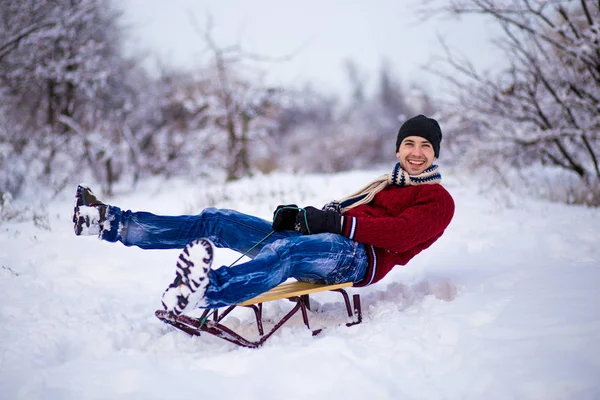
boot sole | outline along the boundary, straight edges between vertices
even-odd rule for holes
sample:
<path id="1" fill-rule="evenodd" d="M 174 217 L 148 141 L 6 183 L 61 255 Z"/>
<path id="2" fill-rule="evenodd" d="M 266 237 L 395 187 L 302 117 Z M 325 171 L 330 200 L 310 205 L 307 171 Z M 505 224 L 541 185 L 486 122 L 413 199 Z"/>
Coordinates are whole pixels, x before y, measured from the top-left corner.
<path id="1" fill-rule="evenodd" d="M 185 247 L 178 258 L 176 266 L 176 277 L 172 284 L 163 292 L 162 303 L 163 307 L 177 316 L 184 312 L 198 307 L 202 301 L 208 285 L 208 273 L 212 265 L 214 252 L 212 243 L 209 239 L 202 238 L 192 242 Z"/>

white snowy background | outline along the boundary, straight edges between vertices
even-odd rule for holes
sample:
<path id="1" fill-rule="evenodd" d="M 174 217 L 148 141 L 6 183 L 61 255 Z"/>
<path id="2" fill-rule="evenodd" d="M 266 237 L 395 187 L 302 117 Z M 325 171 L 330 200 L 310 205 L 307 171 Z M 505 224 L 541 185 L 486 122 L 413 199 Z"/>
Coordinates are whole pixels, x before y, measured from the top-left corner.
<path id="1" fill-rule="evenodd" d="M 349 328 L 336 325 L 343 321 L 344 307 L 338 294 L 314 294 L 318 311 L 309 316 L 314 327 L 328 327 L 321 335 L 313 338 L 298 316 L 259 349 L 241 348 L 212 336 L 190 337 L 153 317 L 163 291 L 173 277 L 177 250 L 146 251 L 74 235 L 71 220 L 75 183 L 48 206 L 49 219 L 0 224 L 0 399 L 483 399 L 600 399 L 600 210 L 554 204 L 487 187 L 473 178 L 447 170 L 443 182 L 456 201 L 456 216 L 443 237 L 404 267 L 397 267 L 381 283 L 349 292 L 361 294 L 364 323 Z M 293 202 L 303 205 L 318 205 L 347 194 L 385 171 L 380 170 L 326 175 L 265 175 L 225 185 L 207 181 L 146 181 L 135 190 L 123 188 L 107 201 L 120 207 L 166 214 L 196 213 L 211 205 L 236 209 L 270 219 L 276 204 Z M 255 335 L 252 314 L 240 309 L 225 321 L 247 336 Z M 292 304 L 280 301 L 268 303 L 267 318 L 281 317 Z M 216 263 L 229 264 L 237 255 L 220 250 Z"/>

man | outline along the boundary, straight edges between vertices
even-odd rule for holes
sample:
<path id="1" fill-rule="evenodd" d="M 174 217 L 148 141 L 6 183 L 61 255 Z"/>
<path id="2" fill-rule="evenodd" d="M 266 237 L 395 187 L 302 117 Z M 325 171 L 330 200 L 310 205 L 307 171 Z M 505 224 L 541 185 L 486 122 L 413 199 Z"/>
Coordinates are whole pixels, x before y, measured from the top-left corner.
<path id="1" fill-rule="evenodd" d="M 163 294 L 162 301 L 165 309 L 177 315 L 196 308 L 217 308 L 242 302 L 269 290 L 291 277 L 301 281 L 330 284 L 352 282 L 357 286 L 365 286 L 378 282 L 396 265 L 404 265 L 417 254 L 431 245 L 441 236 L 453 217 L 455 204 L 449 193 L 440 185 L 441 177 L 434 162 L 439 156 L 442 133 L 436 120 L 419 115 L 406 121 L 400 128 L 396 142 L 396 155 L 399 160 L 390 174 L 375 180 L 353 195 L 327 204 L 321 210 L 314 207 L 299 208 L 295 205 L 277 206 L 272 222 L 231 210 L 208 208 L 197 215 L 159 216 L 150 213 L 126 211 L 99 201 L 88 188 L 78 185 L 73 219 L 76 234 L 96 234 L 103 240 L 149 249 L 183 248 L 176 265 L 176 277 Z M 214 246 L 230 248 L 253 258 L 247 262 L 230 268 L 223 266 L 212 270 Z"/>

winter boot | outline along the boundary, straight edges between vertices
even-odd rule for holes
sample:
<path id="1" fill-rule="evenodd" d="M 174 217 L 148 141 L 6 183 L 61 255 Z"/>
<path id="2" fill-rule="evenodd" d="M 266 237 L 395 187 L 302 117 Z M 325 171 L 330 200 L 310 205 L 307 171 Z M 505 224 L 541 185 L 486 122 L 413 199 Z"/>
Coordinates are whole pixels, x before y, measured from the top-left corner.
<path id="1" fill-rule="evenodd" d="M 182 251 L 177 262 L 175 279 L 165 291 L 162 297 L 162 303 L 164 308 L 175 315 L 179 315 L 186 311 L 190 311 L 203 305 L 203 301 L 209 281 L 208 274 L 212 264 L 214 252 L 214 244 L 206 238 L 202 238 L 189 243 Z"/>
<path id="2" fill-rule="evenodd" d="M 76 191 L 74 211 L 73 216 L 74 230 L 76 235 L 100 235 L 103 230 L 103 226 L 108 208 L 108 206 L 97 199 L 89 187 L 82 185 L 78 185 Z"/>

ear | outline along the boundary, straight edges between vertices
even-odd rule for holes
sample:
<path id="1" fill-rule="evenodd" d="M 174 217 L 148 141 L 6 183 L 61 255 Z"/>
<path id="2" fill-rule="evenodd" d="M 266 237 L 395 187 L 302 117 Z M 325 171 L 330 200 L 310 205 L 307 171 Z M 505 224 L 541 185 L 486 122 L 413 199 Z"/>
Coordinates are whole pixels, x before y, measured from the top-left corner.
<path id="1" fill-rule="evenodd" d="M 398 153 L 397 151 L 396 156 L 399 160 L 400 159 L 400 155 L 401 156 L 399 151 Z"/>

